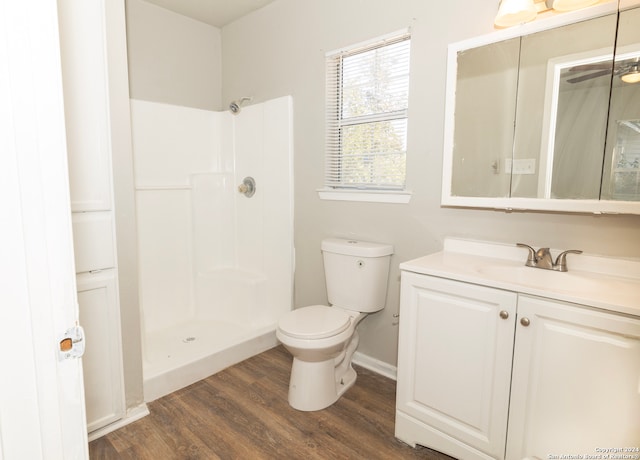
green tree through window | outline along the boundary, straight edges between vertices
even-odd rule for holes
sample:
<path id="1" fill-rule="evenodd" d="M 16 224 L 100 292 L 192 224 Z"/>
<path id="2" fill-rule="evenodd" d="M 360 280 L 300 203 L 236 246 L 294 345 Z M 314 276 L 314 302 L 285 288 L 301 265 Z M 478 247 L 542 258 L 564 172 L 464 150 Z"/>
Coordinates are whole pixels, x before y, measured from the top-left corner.
<path id="1" fill-rule="evenodd" d="M 404 189 L 406 166 L 407 122 L 409 79 L 409 58 L 410 42 L 408 34 L 364 48 L 330 56 L 327 63 L 327 92 L 335 97 L 328 97 L 327 118 L 327 159 L 326 186 L 336 188 L 381 189 Z"/>

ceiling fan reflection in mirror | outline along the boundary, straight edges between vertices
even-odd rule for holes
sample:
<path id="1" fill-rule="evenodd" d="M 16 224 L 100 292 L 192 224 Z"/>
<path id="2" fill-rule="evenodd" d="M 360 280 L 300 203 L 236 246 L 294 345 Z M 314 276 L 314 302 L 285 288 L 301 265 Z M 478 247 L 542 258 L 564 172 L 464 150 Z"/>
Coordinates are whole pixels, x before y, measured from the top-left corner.
<path id="1" fill-rule="evenodd" d="M 622 81 L 626 83 L 635 83 L 640 82 L 640 58 L 637 57 L 631 60 L 627 60 L 616 63 L 615 70 L 611 61 L 607 61 L 599 63 L 574 66 L 566 70 L 570 73 L 590 72 L 585 74 L 566 79 L 566 81 L 573 84 L 592 79 L 608 75 L 619 76 Z"/>

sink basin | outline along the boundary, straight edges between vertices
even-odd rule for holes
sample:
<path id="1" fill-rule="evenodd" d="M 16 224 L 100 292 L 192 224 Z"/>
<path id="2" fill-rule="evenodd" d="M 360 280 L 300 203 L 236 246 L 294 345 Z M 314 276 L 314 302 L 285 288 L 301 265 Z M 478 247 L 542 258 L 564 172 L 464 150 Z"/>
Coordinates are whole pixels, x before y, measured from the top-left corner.
<path id="1" fill-rule="evenodd" d="M 543 289 L 555 291 L 578 293 L 615 291 L 616 290 L 626 290 L 631 288 L 631 282 L 624 279 L 596 273 L 586 272 L 561 272 L 523 266 L 494 265 L 477 268 L 481 275 L 495 280 Z"/>
<path id="2" fill-rule="evenodd" d="M 446 250 L 400 264 L 401 270 L 414 273 L 450 279 L 504 290 L 526 295 L 545 297 L 586 306 L 640 317 L 640 260 L 615 258 L 585 254 L 576 255 L 569 260 L 569 272 L 562 272 L 525 266 L 526 254 L 519 248 L 508 245 L 462 240 L 448 239 L 444 242 Z M 552 252 L 557 255 L 558 250 Z"/>

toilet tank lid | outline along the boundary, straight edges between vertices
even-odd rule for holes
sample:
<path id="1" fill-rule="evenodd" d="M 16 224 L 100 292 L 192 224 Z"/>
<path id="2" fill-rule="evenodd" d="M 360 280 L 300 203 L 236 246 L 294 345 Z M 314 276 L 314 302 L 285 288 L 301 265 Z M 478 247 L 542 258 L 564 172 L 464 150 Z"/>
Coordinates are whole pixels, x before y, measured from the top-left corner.
<path id="1" fill-rule="evenodd" d="M 364 257 L 380 257 L 389 255 L 393 253 L 393 246 L 388 244 L 369 242 L 349 239 L 327 238 L 322 241 L 321 247 L 322 251 L 339 254 L 346 255 Z"/>

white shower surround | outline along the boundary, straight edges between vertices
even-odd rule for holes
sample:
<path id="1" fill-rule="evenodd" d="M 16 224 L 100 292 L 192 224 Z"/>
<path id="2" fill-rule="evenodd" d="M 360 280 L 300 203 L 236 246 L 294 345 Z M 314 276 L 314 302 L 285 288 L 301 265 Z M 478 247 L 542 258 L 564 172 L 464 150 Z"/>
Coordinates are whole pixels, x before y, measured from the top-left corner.
<path id="1" fill-rule="evenodd" d="M 131 101 L 139 251 L 139 274 L 143 337 L 143 363 L 145 400 L 150 401 L 190 384 L 224 368 L 276 345 L 275 330 L 278 319 L 292 308 L 293 273 L 292 102 L 289 96 L 242 108 L 238 115 L 136 100 Z M 237 187 L 247 175 L 256 179 L 257 191 L 250 199 L 237 192 Z"/>

